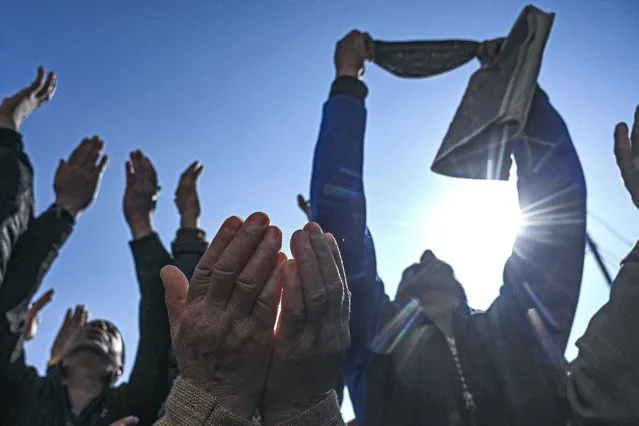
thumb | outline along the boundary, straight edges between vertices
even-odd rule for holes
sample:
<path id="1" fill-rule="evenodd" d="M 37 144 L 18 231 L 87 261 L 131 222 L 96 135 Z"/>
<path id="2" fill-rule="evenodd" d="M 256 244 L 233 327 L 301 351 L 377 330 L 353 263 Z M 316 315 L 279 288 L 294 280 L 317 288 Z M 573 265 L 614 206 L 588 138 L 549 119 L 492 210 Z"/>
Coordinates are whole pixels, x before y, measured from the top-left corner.
<path id="1" fill-rule="evenodd" d="M 139 423 L 139 419 L 137 417 L 133 416 L 130 416 L 123 418 L 111 424 L 110 426 L 131 426 L 136 425 Z"/>
<path id="2" fill-rule="evenodd" d="M 160 273 L 165 289 L 165 299 L 171 330 L 172 338 L 174 335 L 186 305 L 189 284 L 185 275 L 176 267 L 172 265 L 163 267 Z"/>

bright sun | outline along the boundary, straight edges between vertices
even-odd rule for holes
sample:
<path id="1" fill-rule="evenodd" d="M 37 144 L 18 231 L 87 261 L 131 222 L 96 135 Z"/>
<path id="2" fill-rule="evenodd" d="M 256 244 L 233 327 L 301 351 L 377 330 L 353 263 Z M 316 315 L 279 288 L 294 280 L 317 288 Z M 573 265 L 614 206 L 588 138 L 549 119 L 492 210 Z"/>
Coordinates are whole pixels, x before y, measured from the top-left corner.
<path id="1" fill-rule="evenodd" d="M 501 276 L 505 260 L 511 254 L 516 235 L 522 223 L 518 202 L 515 182 L 487 181 L 457 181 L 453 187 L 443 193 L 428 216 L 426 228 L 426 236 L 429 247 L 421 248 L 432 248 L 438 257 L 450 263 L 453 267 L 457 276 L 466 289 L 471 302 L 475 302 L 477 308 L 483 309 L 494 299 L 502 282 Z"/>

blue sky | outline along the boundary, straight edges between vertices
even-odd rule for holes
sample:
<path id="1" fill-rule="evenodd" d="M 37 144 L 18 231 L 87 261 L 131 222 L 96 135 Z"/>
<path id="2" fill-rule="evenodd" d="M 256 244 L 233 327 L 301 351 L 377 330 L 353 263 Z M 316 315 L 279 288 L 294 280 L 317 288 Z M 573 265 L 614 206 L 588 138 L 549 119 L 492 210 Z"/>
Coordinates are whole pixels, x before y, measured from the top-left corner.
<path id="1" fill-rule="evenodd" d="M 85 135 L 101 134 L 111 159 L 97 203 L 83 216 L 42 286 L 57 289 L 55 299 L 42 315 L 43 322 L 36 340 L 27 345 L 28 361 L 43 371 L 51 343 L 67 306 L 86 303 L 93 317 L 111 319 L 121 327 L 131 354 L 137 345 L 138 289 L 128 244 L 130 236 L 121 211 L 124 178 L 123 164 L 130 150 L 140 148 L 154 160 L 163 189 L 154 223 L 168 248 L 179 221 L 172 196 L 180 171 L 196 158 L 205 165 L 200 187 L 203 204 L 202 226 L 212 235 L 225 217 L 264 210 L 288 237 L 304 220 L 295 203 L 296 193 L 308 194 L 311 160 L 322 108 L 333 76 L 333 50 L 336 40 L 354 27 L 368 31 L 376 38 L 390 40 L 452 38 L 484 39 L 505 35 L 526 2 L 509 0 L 441 2 L 407 1 L 209 1 L 26 1 L 5 3 L 0 21 L 0 50 L 3 60 L 0 94 L 10 93 L 30 82 L 39 63 L 59 73 L 59 89 L 53 102 L 34 115 L 23 128 L 27 149 L 36 169 L 37 208 L 41 211 L 53 201 L 52 181 L 55 167 Z M 427 247 L 452 264 L 468 291 L 471 305 L 484 309 L 494 299 L 501 283 L 501 271 L 512 241 L 507 233 L 489 241 L 487 228 L 497 230 L 509 217 L 498 209 L 513 211 L 517 198 L 512 184 L 458 181 L 432 174 L 428 169 L 476 64 L 472 63 L 449 74 L 422 81 L 403 81 L 369 65 L 365 79 L 370 88 L 365 171 L 370 227 L 377 243 L 379 271 L 393 295 L 402 270 Z M 585 168 L 591 212 L 613 225 L 631 243 L 638 238 L 638 214 L 622 186 L 612 155 L 612 130 L 617 121 L 630 120 L 639 97 L 639 59 L 636 55 L 638 1 L 628 0 L 546 1 L 537 2 L 537 7 L 557 13 L 539 80 L 566 121 Z M 581 335 L 591 316 L 607 298 L 608 290 L 592 259 L 588 256 L 573 339 Z M 629 248 L 591 219 L 588 225 L 613 268 Z"/>

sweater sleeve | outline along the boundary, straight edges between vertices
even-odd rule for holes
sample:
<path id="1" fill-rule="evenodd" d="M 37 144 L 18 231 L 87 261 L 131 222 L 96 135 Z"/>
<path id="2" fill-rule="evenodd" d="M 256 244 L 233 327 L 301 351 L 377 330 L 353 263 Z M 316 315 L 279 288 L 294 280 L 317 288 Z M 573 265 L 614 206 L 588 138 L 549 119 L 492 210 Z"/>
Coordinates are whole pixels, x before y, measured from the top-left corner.
<path id="1" fill-rule="evenodd" d="M 215 396 L 200 389 L 188 381 L 180 377 L 176 381 L 166 404 L 166 414 L 154 425 L 159 426 L 247 426 L 256 425 L 256 423 L 244 420 L 236 416 L 222 407 Z M 340 426 L 344 425 L 335 393 L 331 392 L 324 400 L 308 410 L 303 412 L 296 416 L 279 423 L 277 426 Z"/>
<path id="2" fill-rule="evenodd" d="M 583 425 L 613 425 L 618 426 L 639 424 L 639 404 L 637 404 L 639 392 L 639 344 L 637 340 L 639 333 L 639 318 L 637 307 L 639 300 L 639 242 L 624 261 L 622 267 L 613 283 L 609 301 L 592 317 L 584 335 L 578 341 L 579 354 L 571 366 L 568 381 L 568 399 L 574 414 Z"/>
<path id="3" fill-rule="evenodd" d="M 222 407 L 215 396 L 204 391 L 183 378 L 179 377 L 175 382 L 166 403 L 166 411 L 164 416 L 154 424 L 158 426 L 217 426 L 221 425 L 230 426 L 248 426 L 256 424 L 237 417 Z"/>

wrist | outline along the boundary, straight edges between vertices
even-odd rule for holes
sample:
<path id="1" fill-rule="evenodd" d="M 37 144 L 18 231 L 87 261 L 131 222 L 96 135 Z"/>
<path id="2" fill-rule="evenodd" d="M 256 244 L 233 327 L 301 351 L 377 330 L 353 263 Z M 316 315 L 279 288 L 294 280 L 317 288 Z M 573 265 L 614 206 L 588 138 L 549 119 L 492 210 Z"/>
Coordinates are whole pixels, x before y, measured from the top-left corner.
<path id="1" fill-rule="evenodd" d="M 0 128 L 3 128 L 15 131 L 17 132 L 19 127 L 17 123 L 13 120 L 11 120 L 3 116 L 0 116 Z"/>
<path id="2" fill-rule="evenodd" d="M 356 69 L 347 67 L 341 67 L 336 69 L 336 78 L 343 77 L 350 77 L 359 78 L 360 74 L 360 69 Z"/>
<path id="3" fill-rule="evenodd" d="M 77 220 L 77 219 L 81 212 L 81 209 L 77 208 L 74 204 L 63 199 L 57 198 L 54 204 L 55 205 L 63 209 L 70 214 L 74 221 Z"/>
<path id="4" fill-rule="evenodd" d="M 180 219 L 180 228 L 191 229 L 198 229 L 199 227 L 199 218 L 194 216 L 181 216 Z"/>
<path id="5" fill-rule="evenodd" d="M 133 240 L 137 240 L 145 237 L 154 233 L 154 230 L 150 218 L 136 219 L 127 220 L 127 222 L 131 231 L 132 237 Z"/>

